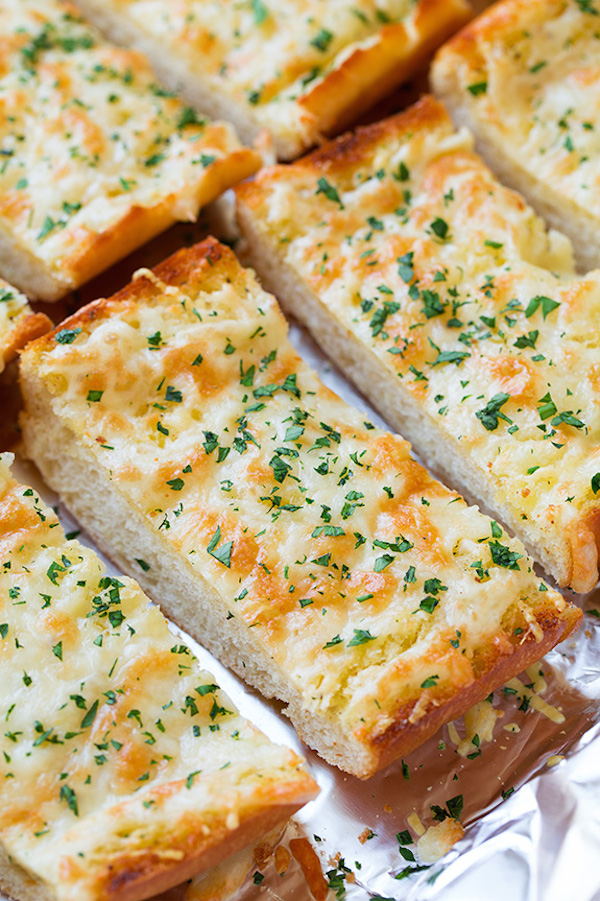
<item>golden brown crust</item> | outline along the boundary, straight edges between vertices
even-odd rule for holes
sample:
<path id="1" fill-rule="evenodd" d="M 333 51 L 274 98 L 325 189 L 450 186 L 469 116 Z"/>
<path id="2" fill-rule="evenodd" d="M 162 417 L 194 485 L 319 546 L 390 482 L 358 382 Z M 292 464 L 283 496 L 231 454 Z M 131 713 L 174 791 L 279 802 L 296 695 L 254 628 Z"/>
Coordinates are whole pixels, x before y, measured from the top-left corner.
<path id="1" fill-rule="evenodd" d="M 335 172 L 345 176 L 351 176 L 359 165 L 370 162 L 379 144 L 400 142 L 404 136 L 417 131 L 439 129 L 443 132 L 451 133 L 453 129 L 452 123 L 443 105 L 427 94 L 408 109 L 386 119 L 360 127 L 328 142 L 293 164 L 293 171 L 303 170 L 321 173 Z M 264 202 L 264 186 L 280 177 L 283 170 L 281 165 L 261 168 L 259 177 L 236 185 L 235 195 L 252 210 Z"/>
<path id="2" fill-rule="evenodd" d="M 124 857 L 110 864 L 105 873 L 98 881 L 98 897 L 105 901 L 142 901 L 183 882 L 199 873 L 206 871 L 252 843 L 260 836 L 283 824 L 303 805 L 315 797 L 315 781 L 307 776 L 304 797 L 296 784 L 290 787 L 290 801 L 286 803 L 285 785 L 279 787 L 280 805 L 249 815 L 234 829 L 228 829 L 224 823 L 212 828 L 209 836 L 196 837 L 182 845 L 169 844 L 169 850 L 181 851 L 183 856 L 178 866 L 151 852 L 130 858 Z"/>
<path id="3" fill-rule="evenodd" d="M 377 769 L 381 768 L 418 747 L 430 737 L 444 724 L 461 716 L 476 703 L 482 700 L 498 687 L 504 684 L 518 672 L 524 671 L 529 665 L 538 661 L 557 644 L 567 638 L 579 625 L 583 617 L 582 610 L 571 605 L 562 617 L 558 617 L 555 610 L 549 609 L 547 621 L 538 613 L 538 621 L 544 630 L 544 637 L 538 642 L 529 634 L 523 643 L 504 654 L 495 649 L 476 681 L 450 698 L 445 698 L 433 690 L 433 704 L 426 719 L 413 722 L 414 704 L 398 709 L 393 723 L 373 738 L 371 746 L 377 759 Z"/>
<path id="4" fill-rule="evenodd" d="M 421 0 L 417 10 L 414 25 L 419 34 L 419 42 L 415 41 L 404 24 L 383 26 L 376 42 L 368 47 L 359 47 L 354 52 L 312 89 L 299 99 L 298 104 L 314 118 L 319 132 L 324 136 L 335 134 L 355 121 L 360 114 L 416 73 L 440 44 L 470 18 L 471 12 L 467 4 L 461 0 Z"/>
<path id="5" fill-rule="evenodd" d="M 171 195 L 155 206 L 132 206 L 121 219 L 104 232 L 98 233 L 86 229 L 78 237 L 78 245 L 74 252 L 61 263 L 61 277 L 67 279 L 69 291 L 81 285 L 173 225 L 178 219 L 176 214 L 177 196 Z M 215 160 L 207 171 L 204 179 L 197 192 L 197 207 L 202 207 L 214 200 L 226 189 L 256 172 L 260 165 L 260 156 L 251 148 L 242 148 L 229 154 L 226 158 Z"/>
<path id="6" fill-rule="evenodd" d="M 52 321 L 44 313 L 31 313 L 24 318 L 19 320 L 8 334 L 2 348 L 4 363 L 8 363 L 16 357 L 18 352 L 23 348 L 31 341 L 41 336 L 54 328 Z"/>

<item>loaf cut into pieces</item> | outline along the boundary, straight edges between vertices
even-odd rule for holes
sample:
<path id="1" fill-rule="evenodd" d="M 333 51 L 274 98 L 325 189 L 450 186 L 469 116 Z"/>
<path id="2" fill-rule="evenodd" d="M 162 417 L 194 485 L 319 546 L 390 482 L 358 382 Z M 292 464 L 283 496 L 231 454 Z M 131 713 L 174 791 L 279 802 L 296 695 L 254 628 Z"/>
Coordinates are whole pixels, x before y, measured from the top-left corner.
<path id="1" fill-rule="evenodd" d="M 0 741 L 0 889 L 19 901 L 135 901 L 154 895 L 214 865 L 283 822 L 316 793 L 317 786 L 293 751 L 273 744 L 242 717 L 185 645 L 168 630 L 164 617 L 131 579 L 110 577 L 96 554 L 75 540 L 67 540 L 55 516 L 34 491 L 12 480 L 6 455 L 0 461 L 0 707 L 3 725 Z"/>
<path id="2" fill-rule="evenodd" d="M 22 358 L 22 384 L 26 406 L 23 428 L 27 452 L 96 540 L 127 571 L 134 572 L 152 596 L 160 597 L 163 609 L 221 659 L 266 695 L 281 698 L 302 738 L 333 764 L 364 778 L 418 744 L 562 639 L 578 621 L 581 613 L 536 578 L 522 545 L 438 482 L 410 457 L 406 441 L 376 428 L 324 387 L 288 342 L 286 324 L 274 298 L 261 290 L 252 272 L 242 269 L 231 251 L 210 239 L 189 250 L 182 250 L 154 270 L 139 270 L 131 284 L 112 298 L 93 303 L 63 323 L 56 332 L 31 344 Z"/>
<path id="3" fill-rule="evenodd" d="M 432 68 L 432 82 L 436 94 L 447 106 L 455 122 L 468 125 L 475 135 L 479 152 L 506 184 L 522 192 L 542 216 L 572 239 L 578 264 L 585 270 L 600 266 L 600 61 L 599 3 L 586 0 L 506 0 L 496 4 L 442 48 Z"/>
<path id="4" fill-rule="evenodd" d="M 18 351 L 31 340 L 52 329 L 53 323 L 45 314 L 32 312 L 26 297 L 0 278 L 0 373 L 4 370 L 5 366 L 14 359 Z"/>
<path id="5" fill-rule="evenodd" d="M 5 0 L 0 7 L 0 232 L 0 273 L 33 299 L 56 300 L 178 220 L 194 220 L 201 206 L 258 168 L 261 160 L 257 152 L 241 146 L 230 124 L 207 122 L 156 84 L 150 65 L 141 53 L 113 46 L 82 20 L 76 7 L 67 0 Z"/>
<path id="6" fill-rule="evenodd" d="M 272 134 L 279 159 L 290 159 L 354 121 L 360 113 L 413 75 L 438 46 L 468 19 L 471 11 L 467 0 L 329 0 L 304 0 L 236 2 L 215 0 L 108 0 L 78 0 L 78 5 L 112 40 L 147 52 L 162 83 L 182 92 L 188 102 L 203 113 L 232 121 L 245 141 L 252 141 L 265 127 Z"/>
<path id="7" fill-rule="evenodd" d="M 472 150 L 472 139 L 465 129 L 456 133 L 442 105 L 427 97 L 404 114 L 350 134 L 289 167 L 271 167 L 238 191 L 238 217 L 250 246 L 249 257 L 265 283 L 300 320 L 386 418 L 449 483 L 481 503 L 513 531 L 560 585 L 582 592 L 591 590 L 597 581 L 600 534 L 600 330 L 600 271 L 579 279 L 574 273 L 570 243 L 563 235 L 548 231 L 521 197 L 502 186 Z"/>

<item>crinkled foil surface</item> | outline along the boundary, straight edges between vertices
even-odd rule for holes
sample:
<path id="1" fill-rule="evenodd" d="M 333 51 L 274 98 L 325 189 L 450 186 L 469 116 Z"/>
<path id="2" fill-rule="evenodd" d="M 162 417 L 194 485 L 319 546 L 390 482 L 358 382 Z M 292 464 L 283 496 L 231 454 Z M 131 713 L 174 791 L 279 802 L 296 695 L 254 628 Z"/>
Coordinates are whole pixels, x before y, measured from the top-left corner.
<path id="1" fill-rule="evenodd" d="M 492 704 L 498 715 L 491 740 L 470 745 L 471 753 L 461 757 L 455 743 L 466 734 L 463 720 L 442 728 L 434 739 L 365 783 L 330 766 L 301 744 L 278 703 L 265 701 L 173 625 L 173 630 L 184 637 L 243 713 L 275 741 L 289 745 L 305 755 L 322 794 L 298 813 L 279 840 L 276 854 L 258 851 L 242 869 L 242 875 L 226 890 L 197 883 L 163 894 L 160 901 L 317 901 L 381 899 L 399 901 L 566 901 L 600 901 L 600 588 L 577 600 L 586 613 L 580 630 L 520 678 L 524 686 L 534 685 L 540 698 L 565 717 L 559 724 L 536 708 L 529 690 L 511 687 L 493 693 Z M 202 238 L 208 231 L 231 238 L 228 208 L 223 203 L 195 228 L 178 226 L 86 287 L 78 303 L 118 290 L 140 265 L 153 265 L 183 244 Z M 304 330 L 292 323 L 291 340 L 331 388 L 381 426 L 386 424 L 315 346 Z M 465 836 L 438 861 L 425 867 L 420 863 L 414 813 L 426 829 L 459 810 Z M 51 504 L 57 501 L 33 467 L 19 459 L 17 446 L 16 476 L 34 485 Z M 76 525 L 60 506 L 57 511 L 68 530 Z M 311 875 L 306 862 L 316 864 L 313 849 L 321 866 Z M 58 308 L 45 309 L 56 319 Z M 83 532 L 79 539 L 93 547 Z"/>

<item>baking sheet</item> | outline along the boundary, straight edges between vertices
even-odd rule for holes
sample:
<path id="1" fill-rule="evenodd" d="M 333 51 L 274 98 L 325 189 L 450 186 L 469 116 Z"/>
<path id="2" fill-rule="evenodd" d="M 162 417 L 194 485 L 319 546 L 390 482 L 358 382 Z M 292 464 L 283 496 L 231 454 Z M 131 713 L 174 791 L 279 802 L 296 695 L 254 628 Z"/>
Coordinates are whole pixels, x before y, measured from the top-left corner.
<path id="1" fill-rule="evenodd" d="M 507 901 L 553 901 L 570 897 L 583 901 L 600 901 L 600 589 L 588 596 L 577 599 L 587 612 L 579 632 L 548 655 L 535 673 L 521 675 L 521 682 L 530 686 L 541 668 L 547 687 L 540 696 L 566 717 L 564 723 L 556 723 L 532 707 L 528 693 L 510 689 L 493 693 L 493 706 L 499 713 L 490 742 L 483 741 L 466 757 L 459 756 L 448 725 L 418 750 L 365 783 L 330 767 L 300 743 L 277 702 L 266 702 L 187 636 L 186 640 L 240 709 L 270 737 L 305 754 L 322 793 L 298 814 L 283 836 L 277 856 L 252 862 L 249 879 L 233 893 L 241 900 L 303 901 L 330 888 L 328 897 L 360 901 L 373 898 L 420 901 L 425 899 Z M 211 232 L 235 244 L 229 199 L 214 205 L 197 226 L 177 226 L 60 305 L 42 307 L 55 319 L 94 297 L 109 294 L 126 283 L 136 267 L 153 265 L 183 244 L 189 244 Z M 426 868 L 418 868 L 417 835 L 407 819 L 416 813 L 425 827 L 433 826 L 444 810 L 455 810 L 462 797 L 461 821 L 466 828 L 465 835 L 442 860 Z M 290 339 L 331 388 L 381 426 L 385 422 L 327 360 L 302 328 L 292 323 Z M 32 466 L 17 458 L 15 475 L 35 486 L 49 503 L 57 503 Z M 323 877 L 307 877 L 288 848 L 293 847 L 318 856 Z M 18 452 L 18 435 L 11 421 L 10 392 L 0 398 L 5 420 L 1 440 Z M 409 830 L 416 843 L 400 845 L 395 835 Z M 60 506 L 57 511 L 67 530 L 77 527 Z M 189 901 L 199 898 L 200 887 L 186 888 Z M 464 722 L 455 723 L 460 738 L 464 735 Z M 211 901 L 224 901 L 223 895 L 210 895 Z M 80 540 L 94 547 L 82 531 Z M 183 897 L 184 889 L 168 897 Z"/>

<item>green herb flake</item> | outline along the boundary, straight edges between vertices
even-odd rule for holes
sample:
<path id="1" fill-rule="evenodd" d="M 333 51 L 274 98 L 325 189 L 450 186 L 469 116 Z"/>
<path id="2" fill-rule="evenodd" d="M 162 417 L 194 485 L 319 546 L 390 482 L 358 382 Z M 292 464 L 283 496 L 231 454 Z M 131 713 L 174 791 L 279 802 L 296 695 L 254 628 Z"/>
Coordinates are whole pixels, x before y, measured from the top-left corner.
<path id="1" fill-rule="evenodd" d="M 80 726 L 81 729 L 86 729 L 90 727 L 94 721 L 97 713 L 99 703 L 96 699 L 85 715 L 82 720 Z"/>
<path id="2" fill-rule="evenodd" d="M 333 185 L 329 183 L 325 177 L 320 177 L 317 183 L 317 188 L 316 195 L 323 194 L 330 200 L 338 204 L 341 209 L 345 209 L 337 190 Z"/>
<path id="3" fill-rule="evenodd" d="M 75 791 L 65 783 L 61 786 L 59 794 L 59 801 L 66 801 L 68 806 L 75 816 L 79 816 L 77 799 Z"/>
<path id="4" fill-rule="evenodd" d="M 322 649 L 329 649 L 343 643 L 343 641 L 339 634 L 325 644 Z"/>
<path id="5" fill-rule="evenodd" d="M 218 526 L 207 547 L 207 551 L 210 555 L 227 568 L 230 568 L 231 564 L 231 554 L 233 546 L 233 542 L 231 541 L 225 543 L 219 547 L 218 546 L 221 540 L 221 533 L 220 526 Z"/>
<path id="6" fill-rule="evenodd" d="M 74 329 L 62 329 L 55 334 L 54 339 L 57 343 L 67 345 L 72 343 L 76 340 L 77 335 L 81 333 L 81 328 L 76 328 Z"/>
<path id="7" fill-rule="evenodd" d="M 348 643 L 348 647 L 353 647 L 361 645 L 369 642 L 376 639 L 378 637 L 372 635 L 369 630 L 354 629 L 354 636 Z"/>
<path id="8" fill-rule="evenodd" d="M 487 90 L 488 84 L 487 82 L 480 82 L 469 85 L 467 89 L 474 97 L 486 94 Z"/>
<path id="9" fill-rule="evenodd" d="M 322 27 L 315 37 L 310 40 L 310 44 L 323 53 L 327 51 L 334 37 L 333 33 Z"/>
<path id="10" fill-rule="evenodd" d="M 510 422 L 507 416 L 500 412 L 502 406 L 510 399 L 510 395 L 505 393 L 498 393 L 490 399 L 483 409 L 476 411 L 476 418 L 480 420 L 485 429 L 489 431 L 493 431 L 498 427 L 500 419 Z"/>
<path id="11" fill-rule="evenodd" d="M 523 555 L 511 550 L 511 549 L 495 540 L 493 541 L 489 540 L 489 545 L 493 562 L 497 565 L 512 570 L 521 570 L 517 561 L 523 557 Z"/>
<path id="12" fill-rule="evenodd" d="M 549 313 L 559 307 L 560 303 L 555 301 L 548 297 L 540 295 L 531 299 L 525 311 L 525 316 L 528 318 L 532 316 L 538 309 L 541 306 L 544 321 L 549 314 Z"/>

